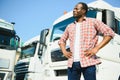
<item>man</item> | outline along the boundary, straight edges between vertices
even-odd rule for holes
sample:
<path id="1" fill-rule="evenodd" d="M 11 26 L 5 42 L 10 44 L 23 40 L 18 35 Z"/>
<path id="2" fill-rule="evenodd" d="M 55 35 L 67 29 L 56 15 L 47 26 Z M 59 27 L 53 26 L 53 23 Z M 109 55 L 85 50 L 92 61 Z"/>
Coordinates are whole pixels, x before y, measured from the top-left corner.
<path id="1" fill-rule="evenodd" d="M 74 19 L 75 17 L 75 22 L 72 23 L 68 25 L 66 29 L 59 42 L 60 47 L 64 55 L 64 56 L 68 58 L 68 80 L 80 80 L 81 74 L 82 73 L 83 73 L 84 79 L 87 80 L 96 80 L 96 69 L 95 65 L 96 65 L 101 63 L 97 56 L 96 55 L 99 50 L 103 47 L 114 37 L 114 33 L 110 27 L 106 25 L 102 22 L 96 19 L 92 18 L 87 18 L 86 15 L 88 8 L 88 7 L 85 3 L 81 2 L 79 2 L 74 8 L 73 13 Z M 98 44 L 97 45 L 98 39 L 98 33 L 102 33 L 103 35 L 103 40 Z M 66 40 L 69 39 L 70 43 L 70 52 L 66 51 Z"/>

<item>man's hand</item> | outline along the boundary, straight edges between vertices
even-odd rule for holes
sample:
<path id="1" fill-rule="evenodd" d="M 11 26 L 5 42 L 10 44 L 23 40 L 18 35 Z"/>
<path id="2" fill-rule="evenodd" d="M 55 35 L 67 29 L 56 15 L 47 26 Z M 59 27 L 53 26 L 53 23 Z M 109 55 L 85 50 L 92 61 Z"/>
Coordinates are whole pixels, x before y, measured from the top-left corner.
<path id="1" fill-rule="evenodd" d="M 83 51 L 85 52 L 85 56 L 87 56 L 89 58 L 95 55 L 99 50 L 96 46 L 95 48 L 92 48 L 94 49 Z"/>
<path id="2" fill-rule="evenodd" d="M 71 58 L 72 57 L 72 53 L 67 51 L 66 51 L 62 54 L 67 58 Z"/>

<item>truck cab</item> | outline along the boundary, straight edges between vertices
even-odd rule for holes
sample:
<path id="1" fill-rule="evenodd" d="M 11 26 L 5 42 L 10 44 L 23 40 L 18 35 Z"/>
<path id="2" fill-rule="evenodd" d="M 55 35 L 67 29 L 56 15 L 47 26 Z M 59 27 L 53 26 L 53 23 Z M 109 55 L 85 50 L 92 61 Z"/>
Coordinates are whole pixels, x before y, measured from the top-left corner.
<path id="1" fill-rule="evenodd" d="M 1 19 L 0 20 L 0 80 L 12 80 L 13 78 L 14 72 L 14 68 L 16 57 L 16 53 L 18 46 L 19 48 L 19 43 L 20 39 L 16 34 L 15 29 L 14 31 L 14 26 L 13 24 Z"/>
<path id="2" fill-rule="evenodd" d="M 21 53 L 18 61 L 16 65 L 15 66 L 15 80 L 24 80 L 25 77 L 29 77 L 28 76 L 27 74 L 35 74 L 33 73 L 38 74 L 40 70 L 39 64 L 40 66 L 41 64 L 41 62 L 40 57 L 41 57 L 39 53 L 38 54 L 39 48 L 40 44 L 39 46 L 40 35 L 37 36 L 27 41 L 22 45 L 24 46 L 21 46 Z M 32 76 L 34 79 L 34 75 Z"/>

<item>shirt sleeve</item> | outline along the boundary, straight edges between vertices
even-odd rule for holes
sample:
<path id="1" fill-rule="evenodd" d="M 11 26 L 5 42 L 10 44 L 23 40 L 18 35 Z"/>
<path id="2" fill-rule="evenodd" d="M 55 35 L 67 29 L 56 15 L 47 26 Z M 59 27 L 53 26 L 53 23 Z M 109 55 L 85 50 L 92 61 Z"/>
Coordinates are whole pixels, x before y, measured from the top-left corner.
<path id="1" fill-rule="evenodd" d="M 98 31 L 99 32 L 103 34 L 105 36 L 111 36 L 113 38 L 115 34 L 114 32 L 109 26 L 98 20 L 96 20 L 94 21 L 95 25 L 95 26 Z"/>
<path id="2" fill-rule="evenodd" d="M 63 34 L 62 35 L 62 36 L 59 41 L 58 44 L 65 43 L 66 43 L 67 38 L 68 39 L 69 34 L 68 30 L 69 32 L 68 27 L 69 26 L 67 26 Z"/>

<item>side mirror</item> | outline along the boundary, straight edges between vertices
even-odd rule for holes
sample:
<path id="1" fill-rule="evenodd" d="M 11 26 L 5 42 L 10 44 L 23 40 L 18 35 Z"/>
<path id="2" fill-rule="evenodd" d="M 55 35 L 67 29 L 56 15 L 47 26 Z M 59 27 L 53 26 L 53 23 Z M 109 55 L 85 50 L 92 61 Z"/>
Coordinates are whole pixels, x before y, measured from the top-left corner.
<path id="1" fill-rule="evenodd" d="M 19 36 L 15 35 L 15 37 L 12 37 L 10 40 L 10 46 L 13 47 L 17 49 L 19 46 L 20 48 L 20 40 Z"/>
<path id="2" fill-rule="evenodd" d="M 40 58 L 43 52 L 44 47 L 46 44 L 46 36 L 48 35 L 49 31 L 49 29 L 45 29 L 41 31 L 40 38 L 40 39 L 39 52 L 39 54 L 38 52 L 39 58 Z"/>
<path id="3" fill-rule="evenodd" d="M 102 13 L 103 13 L 103 17 L 102 21 L 106 24 L 111 27 L 111 30 L 112 28 L 115 32 L 115 15 L 113 11 L 109 10 L 103 10 Z"/>
<path id="4" fill-rule="evenodd" d="M 49 29 L 45 29 L 41 31 L 40 38 L 40 44 L 45 45 L 46 41 L 46 36 L 48 35 L 49 31 Z"/>
<path id="5" fill-rule="evenodd" d="M 17 35 L 15 36 L 16 40 L 16 48 L 19 48 L 20 46 L 20 37 Z"/>

